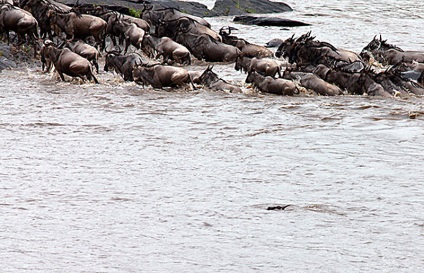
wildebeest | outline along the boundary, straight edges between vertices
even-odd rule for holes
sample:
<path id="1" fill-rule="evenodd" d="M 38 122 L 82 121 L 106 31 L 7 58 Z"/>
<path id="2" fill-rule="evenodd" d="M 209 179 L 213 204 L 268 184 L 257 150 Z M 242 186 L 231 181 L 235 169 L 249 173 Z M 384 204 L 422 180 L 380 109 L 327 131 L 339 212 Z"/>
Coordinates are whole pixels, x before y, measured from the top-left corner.
<path id="1" fill-rule="evenodd" d="M 110 70 L 114 71 L 123 77 L 124 81 L 133 81 L 134 79 L 132 74 L 133 70 L 138 63 L 139 65 L 143 61 L 141 56 L 135 53 L 130 54 L 124 56 L 117 52 L 110 52 L 106 54 L 105 59 L 104 71 L 108 72 Z"/>
<path id="2" fill-rule="evenodd" d="M 369 68 L 365 69 L 360 72 L 349 72 L 343 71 L 336 69 L 331 69 L 323 65 L 318 65 L 315 74 L 324 80 L 341 88 L 351 94 L 361 95 L 366 94 L 373 96 L 379 96 L 388 97 L 393 96 L 388 92 L 393 92 L 393 90 L 385 90 L 382 85 L 375 81 L 374 77 L 374 73 Z"/>
<path id="3" fill-rule="evenodd" d="M 164 37 L 158 38 L 151 35 L 145 35 L 143 41 L 142 45 L 143 51 L 152 58 L 154 57 L 153 51 L 157 52 L 156 59 L 163 55 L 163 63 L 167 63 L 170 61 L 175 61 L 176 63 L 190 65 L 191 63 L 190 51 L 184 46 L 174 41 L 168 37 Z"/>
<path id="4" fill-rule="evenodd" d="M 90 36 L 93 36 L 95 40 L 97 45 L 100 45 L 102 49 L 105 47 L 104 42 L 106 31 L 107 23 L 102 19 L 98 17 L 90 15 L 84 14 L 78 14 L 74 12 L 63 13 L 53 10 L 49 10 L 47 14 L 50 20 L 52 27 L 57 27 L 61 29 L 66 35 L 68 40 L 74 40 L 75 38 L 84 39 Z"/>
<path id="5" fill-rule="evenodd" d="M 45 73 L 47 73 L 51 71 L 52 66 L 52 62 L 49 56 L 46 55 L 47 46 L 51 45 L 54 43 L 50 40 L 46 40 L 45 42 L 44 40 L 44 44 L 41 48 L 40 53 L 42 65 L 42 71 Z"/>
<path id="6" fill-rule="evenodd" d="M 200 79 L 200 83 L 204 85 L 206 87 L 212 90 L 221 91 L 227 91 L 231 93 L 242 93 L 242 92 L 241 88 L 232 84 L 231 84 L 224 80 L 218 77 L 216 73 L 212 71 L 213 67 L 214 66 L 208 66 L 207 68 L 202 74 L 199 79 Z"/>
<path id="7" fill-rule="evenodd" d="M 247 41 L 243 39 L 239 39 L 236 44 L 235 46 L 242 52 L 243 56 L 254 58 L 252 57 L 264 58 L 271 57 L 275 54 L 272 51 L 267 48 L 263 46 L 250 43 Z"/>
<path id="8" fill-rule="evenodd" d="M 315 40 L 315 37 L 311 36 L 311 32 L 307 32 L 295 40 L 293 36 L 284 41 L 278 48 L 275 54 L 276 57 L 281 57 L 288 58 L 290 63 L 296 63 L 300 66 L 303 66 L 323 64 L 330 67 L 332 63 L 339 61 L 350 63 L 351 62 L 360 61 L 361 59 L 359 55 L 350 51 L 342 49 L 338 49 L 329 43 Z"/>
<path id="9" fill-rule="evenodd" d="M 237 59 L 235 63 L 235 68 L 238 72 L 240 70 L 248 73 L 254 70 L 262 75 L 267 76 L 275 77 L 276 73 L 280 78 L 281 75 L 282 64 L 273 59 L 269 58 L 256 58 L 244 57 L 242 53 Z"/>
<path id="10" fill-rule="evenodd" d="M 131 45 L 138 49 L 141 49 L 142 44 L 145 33 L 145 31 L 137 26 L 137 25 L 133 23 L 127 24 L 129 23 L 124 23 L 124 27 L 125 47 L 125 52 L 126 54 L 130 45 Z"/>
<path id="11" fill-rule="evenodd" d="M 189 72 L 183 68 L 180 67 L 168 66 L 158 64 L 148 65 L 143 64 L 141 65 L 137 65 L 133 70 L 133 77 L 135 82 L 146 85 L 150 85 L 154 88 L 173 87 L 180 87 L 191 83 L 192 88 L 195 89 L 194 85 L 191 79 Z"/>
<path id="12" fill-rule="evenodd" d="M 160 20 L 156 27 L 155 33 L 157 37 L 165 37 L 163 36 L 169 37 L 175 39 L 176 35 L 181 32 L 190 33 L 196 35 L 208 34 L 214 39 L 218 41 L 222 41 L 221 37 L 218 33 L 211 29 L 207 27 L 188 17 L 183 17 L 173 20 Z"/>
<path id="13" fill-rule="evenodd" d="M 288 71 L 286 70 L 283 74 L 283 78 L 291 80 L 299 80 L 300 85 L 321 95 L 332 96 L 339 95 L 343 94 L 342 90 L 337 86 L 326 81 L 320 78 L 313 73 L 297 72 Z"/>
<path id="14" fill-rule="evenodd" d="M 155 9 L 153 5 L 151 6 L 144 5 L 141 16 L 141 18 L 147 21 L 152 25 L 158 25 L 160 21 L 168 21 L 177 20 L 182 17 L 186 17 L 191 19 L 209 28 L 212 26 L 206 20 L 200 17 L 187 14 L 182 12 L 177 9 L 173 8 L 161 8 Z"/>
<path id="15" fill-rule="evenodd" d="M 366 46 L 363 49 L 361 53 L 362 54 L 369 52 L 374 56 L 374 58 L 384 65 L 395 65 L 401 62 L 411 63 L 413 62 L 424 63 L 424 52 L 412 51 L 405 51 L 398 47 L 394 45 L 388 44 L 387 41 L 382 39 L 381 34 L 379 39 L 375 36 L 371 42 Z"/>
<path id="16" fill-rule="evenodd" d="M 269 76 L 264 76 L 260 74 L 255 71 L 251 71 L 247 76 L 246 83 L 252 83 L 254 87 L 255 87 L 261 91 L 266 93 L 270 93 L 280 95 L 286 95 L 290 96 L 299 93 L 299 91 L 295 83 L 291 80 L 283 79 L 281 78 L 275 79 Z"/>
<path id="17" fill-rule="evenodd" d="M 199 35 L 195 35 L 188 33 L 179 33 L 175 41 L 187 47 L 190 51 L 197 59 L 202 60 L 213 62 L 235 62 L 236 58 L 241 52 L 239 49 L 233 46 L 225 44 L 221 42 L 217 41 L 210 36 L 206 34 Z"/>
<path id="18" fill-rule="evenodd" d="M 143 19 L 137 18 L 116 12 L 117 11 L 107 11 L 98 15 L 98 16 L 104 19 L 107 23 L 107 34 L 111 36 L 114 45 L 116 45 L 116 40 L 115 36 L 119 38 L 121 44 L 123 43 L 125 30 L 125 25 L 129 25 L 133 23 L 139 28 L 146 32 L 150 32 L 150 24 Z"/>
<path id="19" fill-rule="evenodd" d="M 219 34 L 222 38 L 222 42 L 229 45 L 236 46 L 237 42 L 241 39 L 236 36 L 230 34 L 232 30 L 236 30 L 238 29 L 230 26 L 226 26 L 228 27 L 223 27 L 219 30 Z M 228 32 L 225 30 L 228 29 Z"/>
<path id="20" fill-rule="evenodd" d="M 96 72 L 99 73 L 99 68 L 98 61 L 100 53 L 99 52 L 96 48 L 88 44 L 81 40 L 79 40 L 75 42 L 68 42 L 64 45 L 72 51 L 85 58 L 92 63 L 95 68 L 96 68 Z"/>
<path id="21" fill-rule="evenodd" d="M 50 20 L 47 15 L 48 9 L 52 9 L 64 12 L 69 12 L 71 9 L 71 7 L 55 1 L 51 0 L 23 0 L 21 3 L 21 8 L 29 10 L 36 19 L 38 23 L 40 30 L 40 36 L 45 39 L 47 35 L 49 39 L 53 39 L 51 26 L 50 24 Z"/>
<path id="22" fill-rule="evenodd" d="M 38 37 L 38 24 L 35 18 L 28 12 L 17 7 L 13 6 L 9 4 L 4 4 L 0 9 L 0 33 L 5 34 L 4 38 L 6 38 L 8 43 L 10 42 L 9 31 L 14 31 L 17 35 L 19 40 L 18 45 L 24 44 L 26 39 L 32 42 L 34 49 L 34 57 L 36 54 L 36 40 Z"/>
<path id="23" fill-rule="evenodd" d="M 95 83 L 99 83 L 95 76 L 93 75 L 92 71 L 92 67 L 88 60 L 71 51 L 71 50 L 67 48 L 63 49 L 59 49 L 55 47 L 51 44 L 45 44 L 44 47 L 46 47 L 42 50 L 43 54 L 41 57 L 43 64 L 46 58 L 49 58 L 53 64 L 56 70 L 59 74 L 62 80 L 65 81 L 64 74 L 68 75 L 72 77 L 80 77 L 83 81 L 85 76 L 89 80 L 93 79 Z"/>

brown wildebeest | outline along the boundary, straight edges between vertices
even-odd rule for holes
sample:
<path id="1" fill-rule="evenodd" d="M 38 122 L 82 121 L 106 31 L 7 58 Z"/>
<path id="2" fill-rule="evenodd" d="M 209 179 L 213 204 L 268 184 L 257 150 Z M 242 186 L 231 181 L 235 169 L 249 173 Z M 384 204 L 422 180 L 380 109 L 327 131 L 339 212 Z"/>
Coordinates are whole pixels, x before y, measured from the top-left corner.
<path id="1" fill-rule="evenodd" d="M 125 81 L 134 81 L 133 74 L 133 70 L 136 66 L 138 64 L 142 63 L 142 59 L 141 56 L 135 53 L 123 56 L 118 52 L 110 52 L 106 54 L 105 60 L 104 71 L 108 72 L 110 70 L 114 71 L 122 76 Z"/>
<path id="2" fill-rule="evenodd" d="M 69 12 L 72 8 L 61 3 L 50 0 L 23 0 L 20 6 L 24 9 L 29 10 L 36 19 L 38 23 L 40 30 L 40 36 L 45 39 L 47 35 L 50 40 L 53 39 L 52 31 L 50 23 L 50 20 L 47 15 L 48 10 L 53 8 L 53 9 L 64 12 Z"/>
<path id="3" fill-rule="evenodd" d="M 376 60 L 385 65 L 394 65 L 398 64 L 402 62 L 409 63 L 416 62 L 420 63 L 424 63 L 424 52 L 414 51 L 405 51 L 398 47 L 394 45 L 388 44 L 387 41 L 382 39 L 381 34 L 379 39 L 374 36 L 373 40 L 362 50 L 361 54 L 364 54 L 368 52 L 372 54 Z"/>
<path id="4" fill-rule="evenodd" d="M 276 73 L 281 79 L 281 74 L 282 64 L 273 59 L 269 58 L 259 58 L 253 57 L 255 58 L 244 57 L 242 53 L 236 60 L 235 68 L 238 72 L 240 70 L 248 73 L 254 70 L 262 75 L 267 76 L 275 77 Z"/>
<path id="5" fill-rule="evenodd" d="M 143 51 L 152 58 L 154 57 L 153 51 L 157 52 L 156 59 L 163 55 L 163 63 L 167 63 L 169 61 L 175 61 L 176 63 L 190 65 L 191 63 L 190 51 L 184 46 L 174 41 L 168 37 L 157 38 L 150 35 L 146 35 L 143 40 Z"/>
<path id="6" fill-rule="evenodd" d="M 200 76 L 204 73 L 203 72 L 195 70 L 189 70 L 188 72 L 193 83 L 197 84 L 201 84 L 200 80 Z"/>
<path id="7" fill-rule="evenodd" d="M 298 72 L 291 72 L 286 70 L 283 75 L 283 78 L 293 80 L 299 80 L 300 85 L 310 90 L 312 90 L 318 94 L 323 95 L 329 96 L 342 95 L 343 93 L 341 89 L 337 86 L 326 81 L 320 78 L 316 75 L 312 73 Z"/>
<path id="8" fill-rule="evenodd" d="M 158 33 L 158 36 L 165 36 L 174 38 L 177 33 L 180 32 L 190 33 L 196 35 L 207 34 L 217 41 L 222 42 L 222 37 L 216 32 L 210 28 L 203 25 L 192 19 L 188 17 L 182 17 L 174 21 L 161 21 L 161 26 L 162 24 L 164 33 Z"/>
<path id="9" fill-rule="evenodd" d="M 85 76 L 89 80 L 93 79 L 96 84 L 100 83 L 93 74 L 92 71 L 92 67 L 89 61 L 86 59 L 73 52 L 67 48 L 63 49 L 59 49 L 55 47 L 51 44 L 44 44 L 45 48 L 42 50 L 43 54 L 41 57 L 43 63 L 45 62 L 45 58 L 49 58 L 54 65 L 55 69 L 59 74 L 62 80 L 65 81 L 64 74 L 68 75 L 72 77 L 80 77 L 83 81 Z"/>
<path id="10" fill-rule="evenodd" d="M 9 4 L 4 4 L 0 9 L 0 33 L 5 34 L 5 39 L 6 37 L 8 43 L 10 42 L 9 31 L 14 31 L 18 36 L 19 40 L 18 45 L 25 43 L 26 38 L 33 43 L 34 51 L 34 56 L 36 56 L 36 41 L 38 37 L 38 24 L 36 19 L 28 12 L 24 10 Z"/>
<path id="11" fill-rule="evenodd" d="M 239 49 L 240 49 L 243 55 L 243 56 L 252 58 L 255 57 L 262 58 L 273 57 L 274 55 L 272 51 L 265 47 L 260 45 L 252 44 L 247 41 L 243 39 L 239 39 L 236 44 L 235 46 Z"/>
<path id="12" fill-rule="evenodd" d="M 98 61 L 100 53 L 99 52 L 96 48 L 88 44 L 81 40 L 79 40 L 75 42 L 67 42 L 65 46 L 70 49 L 74 52 L 90 61 L 96 69 L 96 72 L 99 73 L 99 68 Z"/>
<path id="13" fill-rule="evenodd" d="M 151 25 L 158 26 L 160 21 L 174 21 L 179 19 L 183 17 L 189 18 L 206 27 L 211 29 L 211 25 L 204 19 L 200 17 L 187 14 L 173 8 L 164 8 L 154 9 L 154 5 L 150 6 L 144 5 L 141 16 L 141 18 L 151 23 Z"/>
<path id="14" fill-rule="evenodd" d="M 202 60 L 213 62 L 235 62 L 238 56 L 241 52 L 239 49 L 233 46 L 225 44 L 221 42 L 217 41 L 210 36 L 206 34 L 199 35 L 195 35 L 190 33 L 179 33 L 175 41 L 187 47 L 190 51 L 197 59 Z"/>
<path id="15" fill-rule="evenodd" d="M 133 23 L 140 28 L 145 32 L 150 32 L 150 24 L 146 21 L 142 19 L 134 17 L 119 13 L 115 11 L 104 11 L 106 12 L 96 14 L 96 13 L 92 14 L 99 16 L 107 22 L 107 34 L 111 36 L 113 44 L 117 46 L 116 39 L 117 36 L 120 40 L 120 44 L 123 44 L 125 29 L 125 25 L 129 25 Z"/>
<path id="16" fill-rule="evenodd" d="M 339 87 L 351 94 L 361 95 L 365 94 L 373 96 L 391 97 L 395 91 L 400 91 L 395 89 L 390 90 L 386 90 L 381 84 L 376 81 L 375 77 L 375 73 L 368 68 L 364 69 L 360 72 L 352 72 L 340 71 L 339 68 L 333 69 L 328 68 L 323 65 L 318 65 L 314 73 L 323 79 L 327 82 L 334 84 Z"/>
<path id="17" fill-rule="evenodd" d="M 125 45 L 125 49 L 124 53 L 126 54 L 130 45 L 133 45 L 136 49 L 141 49 L 143 40 L 145 33 L 145 31 L 137 26 L 136 24 L 132 23 L 129 24 L 125 22 L 126 23 L 122 22 L 124 24 L 124 28 Z"/>
<path id="18" fill-rule="evenodd" d="M 228 27 L 223 27 L 219 30 L 219 34 L 222 38 L 222 42 L 229 45 L 236 46 L 237 42 L 241 39 L 236 36 L 231 35 L 231 31 L 234 30 L 238 30 L 238 29 L 233 27 L 227 26 Z M 224 29 L 228 29 L 228 33 L 226 30 Z"/>
<path id="19" fill-rule="evenodd" d="M 199 79 L 200 79 L 200 83 L 212 90 L 221 91 L 228 91 L 231 93 L 242 93 L 242 91 L 240 87 L 233 85 L 218 77 L 216 73 L 212 71 L 213 66 L 208 66 L 207 68 L 202 74 Z"/>
<path id="20" fill-rule="evenodd" d="M 283 79 L 281 78 L 275 79 L 269 76 L 264 76 L 260 74 L 253 70 L 248 74 L 246 79 L 246 83 L 252 83 L 254 87 L 255 87 L 261 91 L 266 93 L 270 93 L 280 95 L 285 95 L 289 96 L 300 93 L 295 83 L 291 80 Z"/>
<path id="21" fill-rule="evenodd" d="M 314 72 L 315 74 L 325 81 L 335 85 L 339 87 L 343 90 L 345 90 L 350 94 L 363 95 L 363 88 L 359 82 L 360 72 L 350 72 L 332 69 L 331 69 L 324 65 L 320 63 L 317 67 Z"/>
<path id="22" fill-rule="evenodd" d="M 314 65 L 323 64 L 330 67 L 333 62 L 341 61 L 349 63 L 361 60 L 358 54 L 347 50 L 334 48 L 334 46 L 327 42 L 323 42 L 315 40 L 315 37 L 311 36 L 311 32 L 309 32 L 294 40 L 294 35 L 286 40 L 280 45 L 275 54 L 276 57 L 281 57 L 288 58 L 290 63 L 296 63 L 300 66 Z"/>
<path id="23" fill-rule="evenodd" d="M 53 45 L 53 43 L 51 40 L 48 40 L 44 41 L 44 46 L 42 46 L 40 53 L 42 65 L 42 71 L 45 73 L 47 73 L 51 71 L 52 66 L 52 62 L 49 56 L 47 56 L 46 52 L 48 44 L 49 45 Z"/>
<path id="24" fill-rule="evenodd" d="M 148 66 L 146 65 L 137 65 L 133 70 L 133 78 L 136 83 L 141 83 L 146 85 L 150 85 L 154 88 L 173 87 L 180 87 L 191 83 L 192 88 L 195 89 L 194 85 L 191 79 L 189 72 L 183 68 L 180 67 L 166 66 L 158 64 Z"/>
<path id="25" fill-rule="evenodd" d="M 96 42 L 96 44 L 101 46 L 101 48 L 105 48 L 104 40 L 106 32 L 107 23 L 102 19 L 98 17 L 90 15 L 84 14 L 77 14 L 74 12 L 62 13 L 54 10 L 50 10 L 46 13 L 51 22 L 52 28 L 57 27 L 67 35 L 67 39 L 72 41 L 76 38 L 84 39 L 90 36 L 93 36 Z"/>

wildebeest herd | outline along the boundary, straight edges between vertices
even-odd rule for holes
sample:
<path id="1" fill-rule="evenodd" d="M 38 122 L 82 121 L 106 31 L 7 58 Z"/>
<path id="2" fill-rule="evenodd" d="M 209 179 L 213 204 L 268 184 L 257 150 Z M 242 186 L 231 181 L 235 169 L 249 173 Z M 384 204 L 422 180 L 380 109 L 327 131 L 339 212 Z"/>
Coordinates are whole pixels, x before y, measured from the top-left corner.
<path id="1" fill-rule="evenodd" d="M 381 96 L 386 97 L 414 95 L 424 95 L 424 52 L 405 51 L 398 47 L 390 44 L 381 37 L 375 37 L 359 54 L 335 47 L 327 42 L 319 41 L 309 32 L 297 37 L 292 37 L 278 42 L 278 48 L 275 53 L 265 46 L 254 44 L 232 34 L 233 27 L 223 27 L 218 31 L 214 31 L 205 19 L 183 13 L 175 9 L 145 4 L 140 12 L 139 18 L 125 14 L 112 7 L 89 5 L 76 5 L 72 7 L 50 0 L 0 0 L 0 33 L 5 41 L 15 43 L 19 46 L 25 43 L 33 47 L 34 56 L 41 59 L 43 72 L 49 72 L 53 66 L 63 81 L 64 75 L 90 80 L 99 83 L 95 75 L 99 70 L 99 57 L 104 54 L 104 72 L 114 71 L 126 81 L 134 81 L 142 85 L 157 88 L 189 86 L 194 89 L 198 84 L 213 90 L 221 90 L 231 92 L 242 92 L 241 88 L 222 79 L 213 70 L 213 63 L 235 64 L 235 70 L 247 73 L 246 82 L 261 92 L 285 95 L 317 94 L 330 96 L 347 94 Z M 187 66 L 193 63 L 194 58 L 208 65 L 204 71 L 187 71 Z M 10 39 L 10 31 L 15 34 Z"/>

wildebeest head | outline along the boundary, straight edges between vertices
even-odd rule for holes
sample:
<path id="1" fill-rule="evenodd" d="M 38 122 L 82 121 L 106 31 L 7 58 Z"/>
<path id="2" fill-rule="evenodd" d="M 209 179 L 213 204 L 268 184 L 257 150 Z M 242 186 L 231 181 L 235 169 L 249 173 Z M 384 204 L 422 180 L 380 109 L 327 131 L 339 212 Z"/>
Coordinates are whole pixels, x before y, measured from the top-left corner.
<path id="1" fill-rule="evenodd" d="M 116 55 L 112 53 L 108 54 L 106 54 L 105 59 L 104 71 L 108 72 L 109 70 L 113 70 L 114 68 L 114 59 Z"/>
<path id="2" fill-rule="evenodd" d="M 203 84 L 208 86 L 210 83 L 215 81 L 219 80 L 219 79 L 218 75 L 214 72 L 212 70 L 214 66 L 212 65 L 213 66 L 208 65 L 208 66 L 206 69 L 199 78 L 200 82 Z"/>
<path id="3" fill-rule="evenodd" d="M 148 84 L 149 81 L 146 79 L 151 76 L 149 75 L 148 70 L 145 65 L 140 64 L 136 64 L 132 71 L 132 76 L 135 83 L 140 84 L 144 86 L 144 85 Z"/>
<path id="4" fill-rule="evenodd" d="M 276 52 L 275 55 L 278 58 L 282 57 L 286 58 L 287 56 L 287 49 L 291 46 L 292 46 L 295 41 L 294 37 L 294 33 L 291 37 L 287 39 L 283 42 L 281 43 Z"/>

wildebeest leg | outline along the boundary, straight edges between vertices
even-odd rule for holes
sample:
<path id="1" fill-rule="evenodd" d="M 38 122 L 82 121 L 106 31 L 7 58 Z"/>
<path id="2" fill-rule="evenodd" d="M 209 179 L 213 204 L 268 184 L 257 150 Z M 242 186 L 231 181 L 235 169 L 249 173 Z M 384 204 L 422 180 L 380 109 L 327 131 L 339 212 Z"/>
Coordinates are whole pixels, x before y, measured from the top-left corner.
<path id="1" fill-rule="evenodd" d="M 96 59 L 92 59 L 94 60 L 92 61 L 94 66 L 96 68 L 96 72 L 98 75 L 99 71 L 99 66 Z"/>
<path id="2" fill-rule="evenodd" d="M 195 89 L 196 91 L 196 87 L 195 87 L 193 82 L 190 76 L 190 83 L 194 91 Z"/>
<path id="3" fill-rule="evenodd" d="M 59 75 L 63 82 L 64 81 L 65 83 L 65 79 L 63 73 L 58 71 Z"/>
<path id="4" fill-rule="evenodd" d="M 282 78 L 281 71 L 281 67 L 278 67 L 277 73 L 279 78 Z"/>
<path id="5" fill-rule="evenodd" d="M 130 42 L 128 38 L 125 43 L 125 48 L 124 55 L 127 54 L 128 49 L 130 45 Z"/>
<path id="6" fill-rule="evenodd" d="M 91 70 L 90 70 L 87 75 L 87 78 L 90 82 L 92 78 L 96 84 L 99 84 L 98 80 L 96 78 L 93 74 Z"/>

